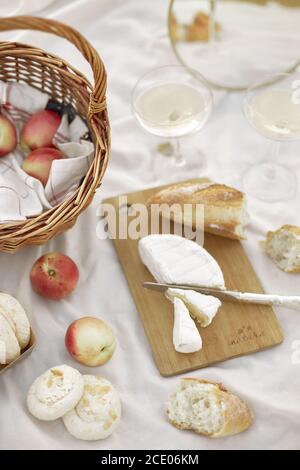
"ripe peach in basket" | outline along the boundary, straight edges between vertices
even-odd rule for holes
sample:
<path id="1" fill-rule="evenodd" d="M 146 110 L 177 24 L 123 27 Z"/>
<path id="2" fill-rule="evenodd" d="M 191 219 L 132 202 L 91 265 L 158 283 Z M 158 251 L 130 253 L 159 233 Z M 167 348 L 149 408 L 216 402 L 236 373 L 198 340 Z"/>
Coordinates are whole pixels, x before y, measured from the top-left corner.
<path id="1" fill-rule="evenodd" d="M 53 160 L 65 158 L 64 154 L 59 150 L 55 148 L 51 147 L 47 147 L 43 148 L 39 148 L 31 152 L 23 162 L 22 167 L 25 172 L 41 181 L 41 183 L 45 186 L 48 180 Z"/>
<path id="2" fill-rule="evenodd" d="M 0 157 L 3 157 L 15 149 L 17 141 L 16 129 L 12 122 L 5 116 L 1 114 L 0 115 Z"/>
<path id="3" fill-rule="evenodd" d="M 22 150 L 26 153 L 38 148 L 45 147 L 52 147 L 53 145 L 52 140 L 56 133 L 59 126 L 61 122 L 61 116 L 57 112 L 50 110 L 43 110 L 32 115 L 29 119 L 24 125 L 21 132 L 20 142 Z"/>
<path id="4" fill-rule="evenodd" d="M 79 277 L 79 271 L 77 266 L 73 260 L 64 254 L 56 252 L 50 252 L 40 257 L 34 264 L 30 274 L 30 278 L 33 289 L 40 295 L 49 299 L 58 300 L 66 297 L 76 288 Z"/>

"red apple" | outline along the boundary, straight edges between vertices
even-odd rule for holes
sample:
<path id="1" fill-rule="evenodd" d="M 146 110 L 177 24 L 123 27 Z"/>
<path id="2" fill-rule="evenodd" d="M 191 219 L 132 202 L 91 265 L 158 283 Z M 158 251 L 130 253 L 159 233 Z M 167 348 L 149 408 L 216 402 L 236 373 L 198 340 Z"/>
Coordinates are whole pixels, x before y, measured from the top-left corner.
<path id="1" fill-rule="evenodd" d="M 71 323 L 71 324 L 68 328 L 65 337 L 65 342 L 67 350 L 74 359 L 83 364 L 89 366 L 98 366 L 107 362 L 112 356 L 116 347 L 115 339 L 111 329 L 103 320 L 93 317 L 83 317 Z"/>
<path id="2" fill-rule="evenodd" d="M 49 176 L 53 160 L 65 158 L 64 154 L 59 150 L 55 148 L 49 147 L 43 147 L 35 150 L 31 152 L 23 162 L 22 167 L 25 172 L 41 181 L 44 186 L 46 186 Z"/>
<path id="3" fill-rule="evenodd" d="M 5 116 L 1 114 L 0 115 L 0 157 L 3 157 L 14 150 L 16 146 L 17 142 L 17 136 L 15 127 L 11 121 Z"/>
<path id="4" fill-rule="evenodd" d="M 50 110 L 43 110 L 32 115 L 22 128 L 20 141 L 21 147 L 25 153 L 27 153 L 35 149 L 43 147 L 52 147 L 53 145 L 52 140 L 61 122 L 61 118 L 59 114 L 54 111 Z"/>
<path id="5" fill-rule="evenodd" d="M 79 276 L 79 272 L 77 266 L 73 260 L 64 254 L 56 252 L 48 253 L 40 257 L 34 264 L 31 270 L 30 278 L 33 289 L 40 295 L 49 299 L 58 300 L 66 297 L 74 290 L 78 282 Z"/>

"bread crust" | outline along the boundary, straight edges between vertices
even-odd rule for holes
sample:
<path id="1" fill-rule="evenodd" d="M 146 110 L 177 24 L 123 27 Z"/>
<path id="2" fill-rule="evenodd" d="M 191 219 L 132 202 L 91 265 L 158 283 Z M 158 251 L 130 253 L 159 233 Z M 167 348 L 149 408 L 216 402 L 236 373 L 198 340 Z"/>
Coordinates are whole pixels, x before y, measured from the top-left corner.
<path id="1" fill-rule="evenodd" d="M 188 425 L 189 424 L 180 423 L 170 419 L 167 411 L 168 418 L 171 424 L 177 428 L 183 430 L 191 430 L 200 435 L 212 438 L 218 438 L 236 434 L 244 431 L 249 428 L 253 421 L 253 413 L 247 404 L 244 400 L 228 391 L 221 383 L 207 381 L 203 379 L 191 378 L 181 379 L 181 386 L 183 389 L 189 386 L 190 383 L 197 383 L 215 385 L 213 392 L 221 408 L 223 416 L 223 426 L 215 433 L 208 434 L 210 433 L 201 432 L 196 427 Z"/>
<path id="2" fill-rule="evenodd" d="M 1 347 L 2 351 L 2 355 L 1 362 L 8 364 L 13 361 L 20 356 L 20 352 L 21 352 L 19 344 L 15 334 L 10 324 L 7 320 L 4 315 L 2 315 L 0 310 L 0 340 L 2 343 Z"/>
<path id="3" fill-rule="evenodd" d="M 251 424 L 253 420 L 253 416 L 251 411 L 246 402 L 236 395 L 226 391 L 219 390 L 220 401 L 222 402 L 224 409 L 224 424 L 218 433 L 213 434 L 211 437 L 217 438 L 236 434 L 242 432 L 247 429 Z"/>
<path id="4" fill-rule="evenodd" d="M 277 261 L 273 258 L 271 251 L 271 245 L 273 241 L 276 237 L 285 236 L 283 235 L 287 233 L 293 235 L 295 239 L 300 241 L 300 227 L 293 225 L 286 224 L 282 226 L 278 229 L 274 231 L 268 231 L 266 234 L 266 239 L 261 242 L 261 247 L 262 246 L 264 250 L 281 270 L 288 273 L 300 273 L 300 264 L 295 264 L 285 269 L 281 267 Z M 300 257 L 300 252 L 299 255 Z"/>
<path id="5" fill-rule="evenodd" d="M 242 217 L 246 215 L 245 204 L 245 193 L 225 185 L 209 182 L 205 183 L 188 182 L 172 185 L 158 192 L 148 199 L 147 204 L 149 208 L 153 204 L 167 204 L 170 206 L 173 204 L 180 204 L 181 210 L 184 204 L 204 204 L 204 230 L 210 233 L 228 238 L 241 240 L 246 238 L 243 229 L 243 222 Z M 192 220 L 185 219 L 185 222 L 190 224 L 194 229 L 196 224 L 196 211 L 193 207 L 192 214 Z M 176 221 L 176 214 L 171 211 L 165 215 L 162 212 L 162 216 Z M 178 216 L 182 214 L 182 212 Z"/>
<path id="6" fill-rule="evenodd" d="M 12 327 L 20 346 L 22 351 L 28 344 L 30 340 L 30 324 L 26 314 L 21 304 L 15 298 L 8 294 L 4 293 L 0 293 L 0 313 L 5 317 Z"/>
<path id="7" fill-rule="evenodd" d="M 300 227 L 293 225 L 286 224 L 286 225 L 281 226 L 280 228 L 274 231 L 268 231 L 266 235 L 266 240 L 267 242 L 272 240 L 276 235 L 279 235 L 283 233 L 284 232 L 288 232 L 296 236 L 297 239 L 299 237 L 300 240 Z"/>

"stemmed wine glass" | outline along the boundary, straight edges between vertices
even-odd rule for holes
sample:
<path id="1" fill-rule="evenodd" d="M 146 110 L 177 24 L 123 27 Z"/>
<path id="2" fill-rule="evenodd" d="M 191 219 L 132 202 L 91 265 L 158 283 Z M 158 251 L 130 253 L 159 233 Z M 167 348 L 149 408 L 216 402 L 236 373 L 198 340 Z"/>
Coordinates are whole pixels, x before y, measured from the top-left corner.
<path id="1" fill-rule="evenodd" d="M 157 68 L 147 73 L 138 80 L 132 92 L 132 106 L 134 114 L 141 126 L 149 132 L 157 136 L 173 139 L 174 143 L 172 157 L 161 157 L 160 162 L 156 155 L 156 177 L 164 181 L 168 180 L 185 179 L 182 177 L 195 177 L 195 169 L 200 167 L 204 159 L 202 152 L 195 148 L 189 148 L 181 149 L 180 138 L 197 132 L 204 126 L 211 112 L 213 100 L 212 92 L 205 80 L 198 72 L 180 65 L 169 65 Z M 192 170 L 187 167 L 188 162 L 193 165 Z"/>
<path id="2" fill-rule="evenodd" d="M 300 140 L 300 77 L 295 73 L 279 73 L 263 77 L 248 88 L 244 101 L 244 112 L 251 125 L 262 135 L 274 141 L 273 150 L 269 158 L 247 170 L 243 177 L 243 181 L 246 192 L 263 201 L 274 202 L 290 199 L 295 195 L 297 187 L 297 179 L 292 170 L 278 161 L 281 141 Z"/>

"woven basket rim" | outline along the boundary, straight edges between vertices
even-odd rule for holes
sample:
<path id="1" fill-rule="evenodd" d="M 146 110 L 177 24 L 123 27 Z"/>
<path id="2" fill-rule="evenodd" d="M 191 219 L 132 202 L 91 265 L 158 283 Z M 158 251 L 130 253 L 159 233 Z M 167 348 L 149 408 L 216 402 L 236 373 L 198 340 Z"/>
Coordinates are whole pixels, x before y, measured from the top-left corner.
<path id="1" fill-rule="evenodd" d="M 57 21 L 34 17 L 24 17 L 0 18 L 0 32 L 12 29 L 32 29 L 56 34 L 72 42 L 79 50 L 90 64 L 94 75 L 94 84 L 81 72 L 68 61 L 52 53 L 37 47 L 17 41 L 0 41 L 0 62 L 6 59 L 20 58 L 29 61 L 31 67 L 36 63 L 41 67 L 47 67 L 58 73 L 63 82 L 67 84 L 69 96 L 71 92 L 69 86 L 74 80 L 77 98 L 86 103 L 87 112 L 81 112 L 82 104 L 77 111 L 77 114 L 83 117 L 90 131 L 94 145 L 94 157 L 80 186 L 66 199 L 40 214 L 22 221 L 13 221 L 0 224 L 0 251 L 13 252 L 25 245 L 36 244 L 42 244 L 52 238 L 56 233 L 60 233 L 74 224 L 80 212 L 84 210 L 91 201 L 96 190 L 100 185 L 107 166 L 110 146 L 110 128 L 106 105 L 106 74 L 104 66 L 97 52 L 83 36 L 71 27 Z M 22 78 L 10 77 L 7 81 L 16 81 L 27 82 Z M 29 84 L 35 88 L 40 89 L 36 81 L 36 75 L 34 72 L 34 82 Z M 42 88 L 43 91 L 53 98 L 50 93 Z M 64 96 L 58 101 L 64 101 Z"/>
<path id="2" fill-rule="evenodd" d="M 33 46 L 33 45 L 16 41 L 8 42 L 10 41 L 0 41 L 0 57 L 8 57 L 6 56 L 18 57 L 20 53 L 20 50 L 11 49 L 13 50 L 2 49 L 1 45 L 12 45 L 19 49 L 24 49 L 25 51 L 29 50 L 34 53 L 38 53 L 37 60 L 38 62 L 38 58 L 46 54 L 49 58 L 53 59 L 53 62 L 57 64 L 58 60 L 60 60 L 62 66 L 67 66 L 67 68 L 71 70 L 74 74 L 74 81 L 76 81 L 76 77 L 77 75 L 81 78 L 79 79 L 83 79 L 92 92 L 93 88 L 93 85 L 80 70 L 75 67 L 68 61 L 59 57 L 52 53 L 44 50 L 40 48 Z M 63 69 L 58 69 L 63 72 Z"/>

